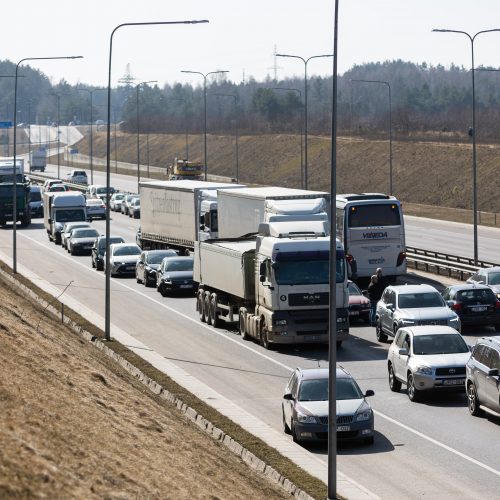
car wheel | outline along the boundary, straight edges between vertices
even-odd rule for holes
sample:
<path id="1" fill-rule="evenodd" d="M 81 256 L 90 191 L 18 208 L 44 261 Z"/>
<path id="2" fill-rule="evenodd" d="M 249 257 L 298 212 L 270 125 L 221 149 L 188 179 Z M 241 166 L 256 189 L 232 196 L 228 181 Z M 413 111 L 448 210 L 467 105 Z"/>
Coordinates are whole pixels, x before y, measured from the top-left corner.
<path id="1" fill-rule="evenodd" d="M 68 251 L 72 256 L 75 255 L 75 252 L 72 246 Z"/>
<path id="2" fill-rule="evenodd" d="M 476 389 L 474 383 L 470 382 L 467 387 L 468 407 L 469 411 L 472 416 L 478 416 L 483 412 L 480 408 L 480 403 L 478 398 Z"/>
<path id="3" fill-rule="evenodd" d="M 291 431 L 293 442 L 297 443 L 298 445 L 300 442 L 300 441 L 296 433 L 295 426 L 293 421 L 292 419 L 291 426 Z"/>
<path id="4" fill-rule="evenodd" d="M 201 289 L 198 291 L 197 302 L 197 307 L 200 321 L 204 323 L 205 321 L 206 323 L 206 318 L 204 312 L 204 291 L 205 290 Z"/>
<path id="5" fill-rule="evenodd" d="M 368 436 L 370 437 L 363 438 L 363 443 L 367 445 L 373 445 L 374 443 L 374 436 Z"/>
<path id="6" fill-rule="evenodd" d="M 136 270 L 136 272 L 136 281 L 137 283 L 141 283 L 143 281 L 138 277 L 137 272 Z"/>
<path id="7" fill-rule="evenodd" d="M 418 402 L 420 399 L 420 394 L 418 390 L 416 389 L 413 376 L 412 374 L 408 374 L 407 381 L 407 393 L 410 400 L 410 401 L 414 402 Z"/>
<path id="8" fill-rule="evenodd" d="M 162 296 L 163 297 L 167 297 L 168 293 L 167 289 L 164 283 L 161 283 L 160 286 L 160 292 Z"/>
<path id="9" fill-rule="evenodd" d="M 401 388 L 401 383 L 395 376 L 392 364 L 389 364 L 388 371 L 389 387 L 392 392 L 399 392 Z"/>
<path id="10" fill-rule="evenodd" d="M 95 263 L 93 259 L 91 259 L 91 262 L 92 268 L 96 268 L 96 267 Z"/>
<path id="11" fill-rule="evenodd" d="M 384 333 L 383 333 L 381 325 L 380 318 L 377 318 L 376 321 L 376 337 L 378 341 L 383 343 L 387 342 L 388 338 L 386 334 Z"/>
<path id="12" fill-rule="evenodd" d="M 282 407 L 282 415 L 283 429 L 284 433 L 289 435 L 291 434 L 291 430 L 289 426 L 288 426 L 286 422 L 284 410 L 283 405 Z"/>

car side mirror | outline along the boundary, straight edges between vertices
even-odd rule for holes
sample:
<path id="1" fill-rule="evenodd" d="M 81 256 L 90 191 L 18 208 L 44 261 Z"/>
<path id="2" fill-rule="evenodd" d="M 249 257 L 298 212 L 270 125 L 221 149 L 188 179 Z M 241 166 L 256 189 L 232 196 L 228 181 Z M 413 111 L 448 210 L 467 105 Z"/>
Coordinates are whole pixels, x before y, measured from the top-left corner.
<path id="1" fill-rule="evenodd" d="M 408 356 L 409 354 L 408 350 L 405 348 L 403 348 L 398 351 L 398 352 L 400 356 Z"/>
<path id="2" fill-rule="evenodd" d="M 446 302 L 446 303 L 449 308 L 453 308 L 454 302 L 454 301 L 449 300 L 447 301 Z"/>
<path id="3" fill-rule="evenodd" d="M 370 397 L 375 395 L 375 392 L 372 390 L 367 390 L 364 396 L 366 397 Z"/>
<path id="4" fill-rule="evenodd" d="M 495 369 L 492 369 L 488 370 L 487 375 L 490 377 L 498 377 L 499 375 L 499 371 L 496 367 Z"/>
<path id="5" fill-rule="evenodd" d="M 484 280 L 481 280 L 476 283 L 480 284 L 486 284 Z"/>
<path id="6" fill-rule="evenodd" d="M 294 399 L 291 393 L 286 393 L 285 395 L 284 393 L 283 399 L 288 400 L 292 400 Z"/>
<path id="7" fill-rule="evenodd" d="M 395 308 L 394 304 L 390 303 L 386 305 L 387 309 L 393 312 L 394 312 Z"/>

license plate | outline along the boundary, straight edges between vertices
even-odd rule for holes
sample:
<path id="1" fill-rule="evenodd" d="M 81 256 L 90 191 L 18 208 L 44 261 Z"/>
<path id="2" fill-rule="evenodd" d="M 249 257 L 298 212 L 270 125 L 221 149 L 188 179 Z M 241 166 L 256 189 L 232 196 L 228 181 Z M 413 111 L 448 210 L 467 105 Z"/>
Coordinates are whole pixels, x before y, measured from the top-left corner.
<path id="1" fill-rule="evenodd" d="M 349 315 L 352 316 L 357 316 L 359 315 L 359 311 L 349 311 Z"/>
<path id="2" fill-rule="evenodd" d="M 188 285 L 184 284 L 179 286 L 181 287 L 179 288 L 185 289 L 192 288 L 193 285 L 187 284 Z"/>
<path id="3" fill-rule="evenodd" d="M 444 380 L 444 385 L 463 385 L 465 384 L 465 380 L 463 379 L 452 379 L 450 380 Z"/>
<path id="4" fill-rule="evenodd" d="M 482 312 L 487 310 L 487 307 L 485 306 L 474 306 L 476 307 L 471 307 L 471 310 L 474 312 Z"/>
<path id="5" fill-rule="evenodd" d="M 130 271 L 135 269 L 135 266 L 126 266 L 126 270 L 129 270 Z"/>
<path id="6" fill-rule="evenodd" d="M 340 432 L 346 432 L 350 431 L 350 426 L 346 425 L 342 425 L 344 426 L 337 426 L 337 431 Z"/>

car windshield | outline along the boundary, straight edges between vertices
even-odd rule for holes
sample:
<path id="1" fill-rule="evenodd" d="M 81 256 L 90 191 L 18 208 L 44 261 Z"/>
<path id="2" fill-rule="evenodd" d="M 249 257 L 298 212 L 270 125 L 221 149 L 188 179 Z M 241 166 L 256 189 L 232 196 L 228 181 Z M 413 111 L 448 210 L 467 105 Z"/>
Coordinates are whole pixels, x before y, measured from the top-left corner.
<path id="1" fill-rule="evenodd" d="M 132 246 L 127 246 L 115 248 L 113 254 L 116 256 L 134 255 L 138 255 L 141 253 L 141 249 L 139 247 L 130 245 Z"/>
<path id="2" fill-rule="evenodd" d="M 98 236 L 99 236 L 99 232 L 95 229 L 75 229 L 72 233 L 72 237 L 75 238 L 88 238 L 92 237 L 94 238 Z"/>
<path id="3" fill-rule="evenodd" d="M 492 273 L 488 273 L 488 284 L 493 285 L 499 285 L 500 283 L 500 272 L 490 272 Z"/>
<path id="4" fill-rule="evenodd" d="M 461 353 L 465 353 L 469 352 L 469 348 L 463 339 L 460 334 L 431 334 L 427 335 L 419 335 L 414 337 L 413 342 L 413 350 L 414 354 L 421 355 L 448 354 Z"/>
<path id="5" fill-rule="evenodd" d="M 168 261 L 165 266 L 165 271 L 193 271 L 193 259 L 174 259 Z"/>
<path id="6" fill-rule="evenodd" d="M 41 201 L 41 192 L 39 191 L 31 191 L 31 196 L 30 194 L 31 201 L 38 202 L 36 201 Z"/>
<path id="7" fill-rule="evenodd" d="M 398 300 L 398 307 L 401 309 L 416 308 L 437 307 L 441 307 L 445 306 L 444 300 L 438 292 L 423 292 L 419 293 L 410 293 L 400 294 Z"/>
<path id="8" fill-rule="evenodd" d="M 70 221 L 86 221 L 85 211 L 81 209 L 58 209 L 56 212 L 54 217 L 55 221 L 62 223 Z"/>
<path id="9" fill-rule="evenodd" d="M 351 282 L 349 282 L 348 285 L 348 289 L 349 295 L 362 295 L 361 291 L 355 283 Z"/>
<path id="10" fill-rule="evenodd" d="M 301 385 L 298 400 L 303 402 L 308 401 L 328 401 L 328 378 L 323 378 L 321 379 L 316 379 L 304 380 Z M 363 396 L 355 381 L 351 378 L 343 378 L 338 377 L 336 380 L 336 399 L 340 400 L 361 399 Z"/>
<path id="11" fill-rule="evenodd" d="M 172 251 L 167 251 L 159 253 L 147 254 L 146 258 L 146 262 L 149 264 L 160 264 L 165 257 L 168 257 L 177 255 L 175 251 L 171 250 Z"/>
<path id="12" fill-rule="evenodd" d="M 125 195 L 119 194 L 115 194 L 114 199 L 116 201 L 123 200 L 124 196 Z"/>
<path id="13" fill-rule="evenodd" d="M 458 291 L 457 294 L 457 301 L 467 304 L 488 303 L 494 303 L 496 300 L 495 296 L 492 290 L 488 288 L 480 289 L 471 288 L 466 290 Z"/>
<path id="14" fill-rule="evenodd" d="M 124 242 L 123 238 L 119 237 L 111 237 L 110 240 L 110 244 L 117 243 L 122 243 Z M 106 245 L 106 238 L 101 238 L 99 241 L 98 246 L 99 244 L 99 249 L 102 249 L 104 252 Z"/>

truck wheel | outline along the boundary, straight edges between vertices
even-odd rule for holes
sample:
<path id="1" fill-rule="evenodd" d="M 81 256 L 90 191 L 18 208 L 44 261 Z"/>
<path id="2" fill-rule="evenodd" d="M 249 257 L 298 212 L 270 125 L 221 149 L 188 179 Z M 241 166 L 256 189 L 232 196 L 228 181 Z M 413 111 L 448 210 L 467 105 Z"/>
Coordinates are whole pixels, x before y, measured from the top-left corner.
<path id="1" fill-rule="evenodd" d="M 272 350 L 273 348 L 273 344 L 269 342 L 268 332 L 267 327 L 265 320 L 262 320 L 262 322 L 260 326 L 260 342 L 263 347 L 268 350 Z"/>
<path id="2" fill-rule="evenodd" d="M 210 318 L 210 292 L 206 291 L 203 297 L 203 311 L 205 318 L 206 323 L 210 325 L 211 325 Z"/>
<path id="3" fill-rule="evenodd" d="M 219 329 L 221 325 L 221 321 L 217 314 L 217 306 L 218 298 L 216 293 L 211 294 L 209 310 L 210 314 L 210 324 L 214 327 Z"/>
<path id="4" fill-rule="evenodd" d="M 242 307 L 239 311 L 239 332 L 243 340 L 248 340 L 251 338 L 250 337 L 246 331 L 245 326 L 245 319 L 247 311 L 246 308 Z"/>
<path id="5" fill-rule="evenodd" d="M 206 319 L 204 313 L 204 309 L 203 305 L 204 301 L 204 291 L 205 290 L 201 289 L 198 291 L 197 300 L 197 309 L 199 314 L 199 318 L 202 323 L 206 322 Z"/>

